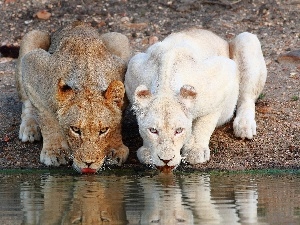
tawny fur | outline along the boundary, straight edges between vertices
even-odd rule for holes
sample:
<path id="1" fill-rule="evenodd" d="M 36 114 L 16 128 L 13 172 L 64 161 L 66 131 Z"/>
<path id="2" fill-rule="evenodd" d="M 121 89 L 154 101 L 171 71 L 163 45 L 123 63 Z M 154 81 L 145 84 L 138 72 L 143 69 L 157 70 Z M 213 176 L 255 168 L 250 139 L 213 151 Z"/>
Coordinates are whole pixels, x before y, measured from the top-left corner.
<path id="1" fill-rule="evenodd" d="M 252 139 L 256 133 L 255 110 L 255 102 L 264 87 L 267 72 L 259 41 L 255 35 L 246 32 L 239 35 L 229 43 L 211 32 L 198 29 L 193 29 L 169 35 L 165 40 L 151 46 L 146 52 L 138 54 L 130 60 L 125 77 L 125 84 L 126 92 L 136 114 L 140 133 L 143 139 L 143 146 L 136 152 L 141 163 L 150 164 L 167 171 L 166 167 L 175 168 L 179 165 L 182 159 L 190 164 L 202 163 L 210 159 L 209 141 L 214 129 L 230 120 L 236 109 L 236 117 L 233 124 L 234 134 L 238 137 Z"/>
<path id="2" fill-rule="evenodd" d="M 43 188 L 39 189 L 35 183 L 31 182 L 23 184 L 25 188 L 22 187 L 20 196 L 22 207 L 28 212 L 22 219 L 23 224 L 59 224 L 64 225 L 79 224 L 84 225 L 107 224 L 126 224 L 126 212 L 124 195 L 126 190 L 127 179 L 114 179 L 111 177 L 103 178 L 95 176 L 91 176 L 75 179 L 71 176 L 62 176 L 51 175 L 47 176 L 42 176 L 41 179 L 40 184 Z M 41 207 L 31 207 L 36 204 L 36 192 L 43 196 L 43 202 L 41 203 Z"/>
<path id="3" fill-rule="evenodd" d="M 123 83 L 125 71 L 130 54 L 128 40 L 124 35 L 117 33 L 110 33 L 100 36 L 95 29 L 81 22 L 76 22 L 59 30 L 50 37 L 47 33 L 39 31 L 32 31 L 25 35 L 22 41 L 16 76 L 18 91 L 23 104 L 22 113 L 22 120 L 19 137 L 23 141 L 31 141 L 40 140 L 40 129 L 43 137 L 43 146 L 39 160 L 46 165 L 58 166 L 66 163 L 69 159 L 73 160 L 73 167 L 80 172 L 85 168 L 89 168 L 95 171 L 99 170 L 109 155 L 118 160 L 119 165 L 125 161 L 128 155 L 128 148 L 123 144 L 121 136 L 121 119 L 125 89 Z"/>

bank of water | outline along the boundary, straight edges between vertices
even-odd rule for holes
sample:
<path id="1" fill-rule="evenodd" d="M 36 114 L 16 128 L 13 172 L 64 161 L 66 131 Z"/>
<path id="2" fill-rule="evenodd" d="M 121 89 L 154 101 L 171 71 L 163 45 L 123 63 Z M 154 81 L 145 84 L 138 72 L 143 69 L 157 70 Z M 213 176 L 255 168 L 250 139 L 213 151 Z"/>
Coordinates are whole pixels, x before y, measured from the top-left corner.
<path id="1" fill-rule="evenodd" d="M 67 172 L 46 170 L 42 171 L 0 171 L 0 224 L 27 224 L 139 224 L 251 224 L 300 224 L 300 171 L 267 171 L 224 173 L 217 172 L 207 173 L 178 173 L 171 175 L 138 174 L 132 171 L 119 175 L 105 173 L 93 175 L 79 175 L 71 171 Z"/>

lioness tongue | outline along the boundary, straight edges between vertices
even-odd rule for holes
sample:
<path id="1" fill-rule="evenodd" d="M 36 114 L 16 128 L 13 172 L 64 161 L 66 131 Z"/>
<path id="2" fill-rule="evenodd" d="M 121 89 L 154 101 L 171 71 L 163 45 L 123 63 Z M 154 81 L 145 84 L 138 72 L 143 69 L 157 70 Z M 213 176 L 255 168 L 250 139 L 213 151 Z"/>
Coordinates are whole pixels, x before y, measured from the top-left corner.
<path id="1" fill-rule="evenodd" d="M 81 169 L 81 172 L 84 173 L 96 173 L 96 170 L 94 169 L 88 168 L 85 168 Z"/>

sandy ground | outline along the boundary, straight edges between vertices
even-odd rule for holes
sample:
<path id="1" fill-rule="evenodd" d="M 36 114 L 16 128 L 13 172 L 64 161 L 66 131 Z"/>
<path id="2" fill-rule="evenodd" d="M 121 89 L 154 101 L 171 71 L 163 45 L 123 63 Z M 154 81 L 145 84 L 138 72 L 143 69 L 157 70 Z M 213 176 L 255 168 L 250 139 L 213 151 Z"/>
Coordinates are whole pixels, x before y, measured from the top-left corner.
<path id="1" fill-rule="evenodd" d="M 0 46 L 19 46 L 22 36 L 30 30 L 37 29 L 53 32 L 61 26 L 75 20 L 81 20 L 89 23 L 101 32 L 114 31 L 121 32 L 127 36 L 130 40 L 133 52 L 143 51 L 156 40 L 161 40 L 172 32 L 192 27 L 208 29 L 229 40 L 238 34 L 245 31 L 251 32 L 257 35 L 261 42 L 268 70 L 268 78 L 262 94 L 256 105 L 257 135 L 253 140 L 242 140 L 234 137 L 232 127 L 232 121 L 225 125 L 216 129 L 211 139 L 211 158 L 209 162 L 193 167 L 200 170 L 216 169 L 221 170 L 237 170 L 271 168 L 300 168 L 300 63 L 288 63 L 279 57 L 291 51 L 300 49 L 300 0 L 265 0 L 219 1 L 181 0 L 175 1 L 159 0 L 155 1 L 123 0 L 98 1 L 86 0 L 39 0 L 6 0 L 0 2 L 1 23 Z M 39 154 L 43 143 L 23 143 L 18 140 L 18 132 L 20 121 L 21 105 L 16 92 L 14 74 L 16 60 L 3 54 L 0 58 L 0 168 L 44 168 L 39 162 Z M 123 132 L 124 142 L 130 147 L 130 156 L 125 166 L 139 166 L 135 154 L 136 150 L 142 143 L 138 133 L 136 121 L 129 109 L 124 114 Z M 182 169 L 191 167 L 183 164 Z"/>

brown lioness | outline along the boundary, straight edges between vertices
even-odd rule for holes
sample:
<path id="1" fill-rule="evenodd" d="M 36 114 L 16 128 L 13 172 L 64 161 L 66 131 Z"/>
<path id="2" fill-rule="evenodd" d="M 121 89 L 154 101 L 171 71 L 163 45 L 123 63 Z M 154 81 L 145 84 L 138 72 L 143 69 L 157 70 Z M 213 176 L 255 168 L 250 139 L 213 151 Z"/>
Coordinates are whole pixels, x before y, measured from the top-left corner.
<path id="1" fill-rule="evenodd" d="M 28 33 L 22 40 L 16 75 L 17 84 L 19 95 L 23 103 L 22 110 L 22 122 L 20 128 L 19 137 L 23 142 L 40 140 L 40 130 L 43 137 L 43 146 L 40 156 L 40 161 L 47 165 L 58 166 L 62 164 L 66 164 L 69 159 L 73 160 L 73 167 L 79 172 L 97 172 L 102 166 L 109 155 L 120 164 L 126 160 L 128 155 L 128 148 L 123 144 L 121 134 L 121 119 L 125 89 L 123 83 L 127 62 L 130 54 L 128 40 L 124 35 L 117 33 L 108 33 L 100 36 L 96 29 L 81 22 L 75 22 L 59 30 L 50 37 L 47 33 L 35 30 Z"/>

